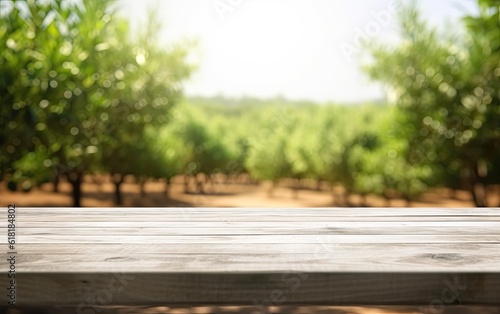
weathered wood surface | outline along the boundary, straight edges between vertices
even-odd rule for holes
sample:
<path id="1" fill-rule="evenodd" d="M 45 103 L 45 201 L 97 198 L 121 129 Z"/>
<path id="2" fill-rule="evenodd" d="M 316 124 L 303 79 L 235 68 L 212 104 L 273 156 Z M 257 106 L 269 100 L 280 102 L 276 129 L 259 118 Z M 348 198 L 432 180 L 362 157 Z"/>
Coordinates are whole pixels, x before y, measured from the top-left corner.
<path id="1" fill-rule="evenodd" d="M 159 306 L 108 306 L 96 307 L 94 312 L 101 314 L 227 314 L 231 313 L 246 314 L 429 314 L 433 313 L 446 314 L 500 314 L 500 308 L 488 306 L 462 306 L 458 305 L 446 306 L 442 308 L 436 305 L 427 307 L 415 306 L 365 306 L 361 307 L 357 306 L 315 306 L 305 305 L 272 306 L 258 309 L 254 306 L 200 306 L 180 305 L 175 307 Z M 79 313 L 79 309 L 74 307 L 57 307 L 43 308 L 25 307 L 7 308 L 3 309 L 0 305 L 0 313 L 11 314 L 74 314 Z"/>
<path id="2" fill-rule="evenodd" d="M 353 208 L 257 209 L 235 208 L 17 208 L 16 213 L 17 230 L 16 239 L 17 305 L 41 305 L 78 306 L 81 313 L 95 305 L 214 304 L 262 305 L 267 306 L 290 304 L 373 305 L 428 305 L 432 303 L 500 305 L 500 209 L 418 209 Z M 2 261 L 0 271 L 7 273 L 7 249 L 0 254 Z M 0 222 L 2 242 L 7 240 L 6 219 Z M 7 276 L 0 276 L 1 287 L 7 287 Z"/>

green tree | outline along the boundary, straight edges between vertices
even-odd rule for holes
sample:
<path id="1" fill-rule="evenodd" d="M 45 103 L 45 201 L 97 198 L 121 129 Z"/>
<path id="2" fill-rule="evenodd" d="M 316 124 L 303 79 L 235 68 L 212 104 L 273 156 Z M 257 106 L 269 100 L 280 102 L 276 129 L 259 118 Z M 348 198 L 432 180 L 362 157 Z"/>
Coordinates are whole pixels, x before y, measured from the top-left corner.
<path id="1" fill-rule="evenodd" d="M 180 100 L 182 89 L 180 82 L 188 77 L 193 69 L 185 60 L 191 45 L 190 43 L 173 45 L 167 48 L 162 47 L 159 43 L 157 38 L 160 27 L 157 16 L 150 10 L 148 21 L 145 27 L 145 31 L 139 34 L 137 39 L 131 41 L 126 22 L 120 21 L 120 28 L 115 29 L 115 42 L 120 50 L 108 55 L 109 60 L 102 60 L 111 67 L 102 74 L 109 87 L 108 97 L 100 109 L 99 142 L 102 153 L 101 170 L 111 174 L 115 189 L 115 199 L 119 205 L 121 201 L 120 187 L 126 175 L 134 175 L 140 184 L 143 194 L 145 181 L 151 177 L 164 177 L 154 172 L 161 173 L 161 169 L 155 170 L 152 165 L 163 166 L 157 162 L 164 161 L 150 151 L 152 145 L 146 139 L 156 139 L 145 133 L 148 128 L 159 129 L 163 125 L 172 122 L 170 111 Z M 112 47 L 107 45 L 108 51 Z"/>
<path id="2" fill-rule="evenodd" d="M 184 46 L 176 46 L 168 50 L 161 48 L 152 40 L 151 31 L 156 24 L 151 23 L 145 36 L 140 36 L 137 42 L 131 41 L 127 23 L 118 17 L 111 8 L 112 0 L 91 0 L 82 2 L 29 0 L 25 1 L 13 1 L 8 13 L 0 18 L 0 40 L 7 48 L 0 57 L 1 70 L 0 91 L 2 106 L 1 124 L 8 127 L 2 129 L 0 136 L 2 150 L 1 167 L 2 174 L 15 172 L 15 161 L 28 152 L 43 152 L 48 156 L 43 165 L 56 168 L 56 176 L 65 175 L 72 186 L 73 206 L 81 206 L 81 184 L 85 171 L 102 170 L 122 175 L 128 171 L 119 168 L 129 163 L 138 152 L 137 147 L 145 124 L 158 125 L 166 123 L 168 110 L 176 103 L 181 91 L 179 81 L 189 75 L 191 68 L 183 61 L 187 51 Z M 115 156 L 121 156 L 126 159 L 116 160 Z"/>
<path id="3" fill-rule="evenodd" d="M 176 117 L 176 121 L 180 124 L 180 134 L 187 152 L 184 165 L 185 181 L 185 190 L 188 192 L 189 181 L 193 178 L 196 186 L 196 193 L 206 193 L 204 188 L 206 183 L 213 183 L 213 177 L 218 174 L 223 174 L 229 163 L 233 157 L 223 141 L 220 133 L 218 133 L 217 126 L 206 116 L 197 109 L 189 109 L 184 106 L 184 111 Z"/>
<path id="4" fill-rule="evenodd" d="M 460 178 L 469 190 L 477 206 L 486 206 L 486 185 L 492 179 L 489 173 L 498 157 L 499 127 L 499 105 L 497 91 L 498 81 L 498 39 L 498 5 L 494 6 L 494 1 L 479 1 L 479 5 L 483 8 L 481 16 L 468 19 L 470 27 L 462 33 L 454 34 L 437 32 L 422 19 L 414 3 L 403 8 L 400 16 L 401 44 L 395 47 L 379 46 L 370 49 L 375 61 L 366 68 L 372 78 L 386 82 L 397 96 L 397 103 L 402 113 L 400 123 L 400 132 L 410 143 L 405 157 L 412 167 L 426 164 L 433 167 L 433 173 L 441 173 Z M 445 175 L 441 182 L 445 183 L 450 182 Z"/>
<path id="5" fill-rule="evenodd" d="M 253 178 L 260 180 L 269 180 L 274 184 L 269 192 L 271 194 L 273 189 L 281 178 L 290 178 L 294 176 L 293 163 L 297 162 L 290 154 L 291 150 L 289 147 L 291 141 L 300 139 L 291 138 L 290 135 L 294 129 L 295 123 L 297 119 L 291 111 L 284 112 L 280 106 L 273 104 L 260 113 L 260 119 L 256 119 L 251 121 L 265 121 L 259 125 L 255 125 L 252 131 L 252 135 L 248 139 L 249 146 L 247 159 L 245 161 L 245 166 Z"/>
<path id="6" fill-rule="evenodd" d="M 79 206 L 80 187 L 83 170 L 89 167 L 95 160 L 91 146 L 92 134 L 82 129 L 81 121 L 90 116 L 94 113 L 88 104 L 94 95 L 95 90 L 83 90 L 81 82 L 86 75 L 79 65 L 90 55 L 89 50 L 94 55 L 93 49 L 81 47 L 78 42 L 83 38 L 80 34 L 86 18 L 93 18 L 93 34 L 101 35 L 106 24 L 101 20 L 104 10 L 99 11 L 107 2 L 88 2 L 87 12 L 96 7 L 96 14 L 84 13 L 84 9 L 64 1 L 43 2 L 31 0 L 26 2 L 20 1 L 13 1 L 8 13 L 1 18 L 2 37 L 5 41 L 7 48 L 0 59 L 2 64 L 9 64 L 1 70 L 8 79 L 0 81 L 2 102 L 2 116 L 4 121 L 10 128 L 6 145 L 8 164 L 12 165 L 19 155 L 29 152 L 47 152 L 50 157 L 45 164 L 59 164 L 73 187 L 74 205 Z M 31 143 L 20 141 L 20 138 L 31 140 Z"/>

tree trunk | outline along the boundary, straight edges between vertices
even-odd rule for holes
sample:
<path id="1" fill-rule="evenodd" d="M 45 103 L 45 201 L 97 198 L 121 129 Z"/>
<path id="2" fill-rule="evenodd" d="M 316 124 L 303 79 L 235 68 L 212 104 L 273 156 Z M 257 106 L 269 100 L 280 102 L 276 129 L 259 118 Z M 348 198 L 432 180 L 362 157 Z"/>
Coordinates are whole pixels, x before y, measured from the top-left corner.
<path id="1" fill-rule="evenodd" d="M 77 171 L 73 172 L 72 172 L 67 175 L 68 180 L 72 186 L 73 207 L 81 207 L 81 185 L 83 177 L 83 176 L 82 172 Z"/>
<path id="2" fill-rule="evenodd" d="M 170 178 L 166 178 L 165 181 L 165 188 L 164 193 L 166 197 L 169 195 L 170 186 L 171 182 L 171 179 Z"/>
<path id="3" fill-rule="evenodd" d="M 204 187 L 203 180 L 198 178 L 198 175 L 195 180 L 196 180 L 197 189 L 199 194 L 204 194 Z"/>
<path id="4" fill-rule="evenodd" d="M 272 184 L 269 189 L 268 192 L 268 197 L 272 197 L 275 195 L 273 195 L 275 187 L 277 186 L 277 182 L 273 180 L 272 183 Z"/>
<path id="5" fill-rule="evenodd" d="M 98 174 L 99 175 L 94 176 L 94 183 L 100 188 L 98 189 L 102 189 L 103 178 L 102 175 Z"/>
<path id="6" fill-rule="evenodd" d="M 321 191 L 321 182 L 322 184 L 321 180 L 317 179 L 319 180 L 316 180 L 316 191 Z"/>
<path id="7" fill-rule="evenodd" d="M 333 200 L 333 204 L 338 207 L 344 206 L 343 194 L 338 193 L 338 192 L 336 189 L 335 185 L 332 184 L 331 187 L 332 196 Z M 342 197 L 342 201 L 341 199 Z"/>
<path id="8" fill-rule="evenodd" d="M 497 207 L 499 207 L 500 209 L 500 184 L 498 187 L 498 203 Z"/>
<path id="9" fill-rule="evenodd" d="M 338 198 L 336 192 L 335 194 L 335 190 L 333 186 L 332 187 L 331 191 L 332 199 L 332 204 L 336 206 L 338 206 Z"/>
<path id="10" fill-rule="evenodd" d="M 344 207 L 351 207 L 352 205 L 349 198 L 350 198 L 350 191 L 346 189 L 343 194 L 343 201 Z"/>
<path id="11" fill-rule="evenodd" d="M 294 199 L 298 199 L 299 190 L 301 187 L 301 182 L 300 178 L 296 178 L 298 179 L 295 179 L 295 186 L 293 188 L 293 197 Z"/>
<path id="12" fill-rule="evenodd" d="M 487 207 L 487 187 L 485 183 L 485 180 L 488 174 L 488 168 L 486 162 L 480 159 L 476 164 L 474 171 L 475 178 L 472 188 L 474 193 L 473 197 L 476 207 Z"/>
<path id="13" fill-rule="evenodd" d="M 115 188 L 115 204 L 118 205 L 122 205 L 122 196 L 120 186 L 121 188 L 121 182 L 114 182 Z"/>
<path id="14" fill-rule="evenodd" d="M 470 191 L 475 205 L 477 207 L 487 207 L 486 200 L 486 191 L 484 185 L 481 183 L 477 182 L 473 183 Z"/>
<path id="15" fill-rule="evenodd" d="M 486 189 L 482 179 L 486 176 L 487 172 L 482 165 L 478 162 L 475 167 L 472 167 L 471 174 L 468 178 L 469 183 L 468 188 L 473 200 L 475 207 L 487 207 L 486 198 Z"/>
<path id="16" fill-rule="evenodd" d="M 367 207 L 367 203 L 366 194 L 362 194 L 360 195 L 361 201 L 361 206 L 363 207 Z"/>
<path id="17" fill-rule="evenodd" d="M 53 179 L 53 191 L 54 193 L 58 193 L 59 191 L 59 184 L 60 180 L 59 175 L 56 174 Z"/>
<path id="18" fill-rule="evenodd" d="M 405 201 L 405 207 L 412 207 L 412 202 L 410 197 L 404 197 Z"/>
<path id="19" fill-rule="evenodd" d="M 140 191 L 141 197 L 145 197 L 146 195 L 145 187 L 146 181 L 147 180 L 141 180 L 140 185 Z"/>
<path id="20" fill-rule="evenodd" d="M 120 174 L 113 174 L 112 177 L 113 182 L 115 186 L 115 204 L 118 205 L 122 205 L 123 203 L 121 189 L 121 184 L 122 184 L 124 180 L 124 176 Z"/>
<path id="21" fill-rule="evenodd" d="M 450 198 L 455 200 L 458 199 L 457 196 L 457 189 L 455 188 L 450 188 L 450 189 L 449 193 L 450 192 L 449 196 Z"/>
<path id="22" fill-rule="evenodd" d="M 391 207 L 390 197 L 386 196 L 384 196 L 385 201 L 386 203 L 386 207 Z"/>
<path id="23" fill-rule="evenodd" d="M 206 174 L 205 177 L 204 183 L 205 191 L 208 194 L 216 194 L 215 191 L 215 187 L 217 184 L 217 179 L 214 174 L 210 175 Z M 208 192 L 207 190 L 208 187 Z"/>
<path id="24" fill-rule="evenodd" d="M 184 193 L 189 193 L 189 183 L 190 177 L 188 175 L 184 175 Z"/>
<path id="25" fill-rule="evenodd" d="M 210 180 L 211 184 L 211 188 L 212 190 L 211 194 L 218 195 L 220 194 L 221 190 L 221 185 L 220 180 L 216 177 L 218 176 L 209 176 L 212 178 Z"/>

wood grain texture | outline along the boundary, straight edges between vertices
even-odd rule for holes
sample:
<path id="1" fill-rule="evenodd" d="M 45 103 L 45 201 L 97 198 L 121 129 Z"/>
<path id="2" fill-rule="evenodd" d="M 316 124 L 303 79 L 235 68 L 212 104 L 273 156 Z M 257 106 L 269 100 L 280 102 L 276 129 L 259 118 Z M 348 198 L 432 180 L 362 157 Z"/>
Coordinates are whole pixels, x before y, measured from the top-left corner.
<path id="1" fill-rule="evenodd" d="M 459 274 L 425 273 L 414 274 L 398 273 L 300 273 L 289 272 L 247 273 L 216 272 L 206 273 L 133 273 L 70 273 L 66 274 L 32 273 L 19 275 L 18 300 L 19 305 L 80 305 L 85 306 L 110 304 L 127 305 L 223 304 L 248 305 L 262 304 L 267 305 L 298 304 L 321 305 L 331 304 L 342 305 L 388 305 L 429 305 L 432 301 L 448 298 L 452 304 L 468 304 L 499 305 L 500 274 Z M 453 298 L 452 289 L 459 291 L 458 297 Z"/>
<path id="2" fill-rule="evenodd" d="M 363 304 L 398 305 L 427 305 L 436 300 L 454 300 L 447 303 L 500 305 L 500 209 L 492 209 L 346 208 L 265 209 L 225 208 L 17 208 L 16 213 L 16 260 L 18 305 L 78 306 L 81 313 L 90 312 L 93 305 L 214 304 L 262 305 L 303 304 L 347 305 Z M 1 256 L 0 270 L 6 274 L 9 265 L 5 262 L 9 255 L 4 251 Z M 7 242 L 7 224 L 4 219 L 0 224 L 2 242 Z M 1 287 L 7 287 L 7 276 L 0 276 Z"/>
<path id="3" fill-rule="evenodd" d="M 331 314 L 422 314 L 439 312 L 441 314 L 500 314 L 500 308 L 489 306 L 470 306 L 450 305 L 442 308 L 438 307 L 404 306 L 321 306 L 299 305 L 270 306 L 261 308 L 254 306 L 201 306 L 178 305 L 174 306 L 100 306 L 95 308 L 95 313 L 106 314 L 222 314 L 226 313 L 251 314 Z M 0 313 L 11 314 L 73 314 L 78 313 L 79 307 L 62 307 L 58 306 L 41 308 L 39 307 L 17 307 L 14 309 L 10 309 L 0 306 Z"/>
<path id="4" fill-rule="evenodd" d="M 446 220 L 437 220 L 433 218 L 425 220 L 416 220 L 411 218 L 404 220 L 397 221 L 377 218 L 375 224 L 373 218 L 369 221 L 355 219 L 347 220 L 303 221 L 280 221 L 276 222 L 264 221 L 259 221 L 257 227 L 255 221 L 163 221 L 131 222 L 103 221 L 90 223 L 86 222 L 64 221 L 39 222 L 35 221 L 23 221 L 18 223 L 25 229 L 42 228 L 46 229 L 55 228 L 83 228 L 87 229 L 92 228 L 139 228 L 143 231 L 156 228 L 176 228 L 182 230 L 193 230 L 211 228 L 237 229 L 253 228 L 280 229 L 289 228 L 297 230 L 304 229 L 316 231 L 322 228 L 327 228 L 331 231 L 336 230 L 355 229 L 360 232 L 364 232 L 368 230 L 380 229 L 387 233 L 393 232 L 399 228 L 410 228 L 417 227 L 413 230 L 420 231 L 428 227 L 446 227 L 439 232 L 452 232 L 456 234 L 455 230 L 461 230 L 468 229 L 462 227 L 471 227 L 469 231 L 482 232 L 483 229 L 497 231 L 500 225 L 500 221 L 490 221 L 486 219 L 482 219 L 478 221 L 472 221 L 464 219 L 460 220 L 452 219 L 457 217 L 452 217 Z M 234 233 L 234 230 L 229 230 L 230 233 Z"/>
<path id="5" fill-rule="evenodd" d="M 500 235 L 441 235 L 437 234 L 431 235 L 379 235 L 346 235 L 342 234 L 320 235 L 298 234 L 276 235 L 272 234 L 258 235 L 244 235 L 240 234 L 234 235 L 192 235 L 188 236 L 168 235 L 151 235 L 135 234 L 113 235 L 90 233 L 86 235 L 59 234 L 55 232 L 51 233 L 46 232 L 39 235 L 24 235 L 20 230 L 18 238 L 19 242 L 24 243 L 99 243 L 162 243 L 166 244 L 175 243 L 231 243 L 244 245 L 248 245 L 258 243 L 272 243 L 277 245 L 288 243 L 315 243 L 326 242 L 325 237 L 329 237 L 329 242 L 336 243 L 370 243 L 374 244 L 383 243 L 500 243 Z M 5 244 L 7 241 L 7 234 L 1 238 Z"/>

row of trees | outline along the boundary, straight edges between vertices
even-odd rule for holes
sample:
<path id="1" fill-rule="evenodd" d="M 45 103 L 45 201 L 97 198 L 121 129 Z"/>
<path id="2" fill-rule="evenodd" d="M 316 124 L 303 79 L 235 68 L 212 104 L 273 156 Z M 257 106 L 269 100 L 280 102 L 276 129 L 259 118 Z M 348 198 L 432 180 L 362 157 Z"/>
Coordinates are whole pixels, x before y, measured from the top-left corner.
<path id="1" fill-rule="evenodd" d="M 443 184 L 452 187 L 465 187 L 470 191 L 477 206 L 487 206 L 487 186 L 500 183 L 500 18 L 499 14 L 500 0 L 478 0 L 479 15 L 465 17 L 463 21 L 466 28 L 457 32 L 441 32 L 429 26 L 421 17 L 414 4 L 402 8 L 400 20 L 401 42 L 396 46 L 378 45 L 370 44 L 373 62 L 365 67 L 372 78 L 386 83 L 395 95 L 401 113 L 399 118 L 401 137 L 408 140 L 405 157 L 413 167 L 429 166 L 433 169 L 438 167 L 446 173 Z"/>
<path id="2" fill-rule="evenodd" d="M 99 171 L 111 173 L 118 187 L 124 177 L 142 163 L 129 155 L 140 155 L 147 126 L 156 127 L 165 124 L 169 118 L 169 111 L 179 99 L 181 90 L 180 82 L 189 76 L 192 67 L 185 61 L 190 45 L 175 45 L 168 48 L 161 47 L 155 39 L 160 25 L 151 13 L 147 26 L 133 38 L 128 22 L 120 17 L 112 7 L 114 1 L 108 0 L 68 1 L 60 0 L 49 1 L 29 0 L 23 1 L 2 2 L 2 14 L 0 18 L 0 104 L 0 148 L 0 173 L 2 177 L 7 173 L 12 179 L 11 187 L 15 188 L 15 182 L 23 182 L 23 189 L 30 189 L 31 182 L 56 181 L 64 175 L 73 187 L 74 206 L 80 206 L 82 177 L 84 173 L 90 171 Z"/>
<path id="3" fill-rule="evenodd" d="M 389 198 L 396 195 L 411 200 L 432 186 L 444 186 L 452 189 L 467 188 L 477 206 L 487 206 L 487 193 L 492 185 L 500 185 L 500 37 L 498 33 L 500 25 L 498 0 L 478 0 L 479 15 L 464 18 L 464 28 L 456 33 L 443 33 L 429 26 L 420 16 L 414 3 L 403 7 L 400 13 L 401 42 L 396 46 L 371 44 L 367 49 L 374 60 L 364 68 L 372 78 L 386 83 L 395 96 L 397 107 L 369 106 L 352 108 L 331 106 L 319 107 L 309 103 L 286 104 L 281 98 L 271 103 L 262 103 L 246 98 L 233 105 L 225 99 L 203 104 L 202 100 L 197 102 L 198 112 L 194 109 L 179 111 L 179 116 L 185 117 L 173 123 L 180 125 L 176 136 L 187 144 L 177 172 L 195 176 L 200 173 L 208 175 L 217 173 L 248 172 L 254 179 L 277 181 L 282 178 L 311 179 L 342 185 L 346 193 L 345 200 L 350 193 L 364 194 L 373 193 Z"/>
<path id="4" fill-rule="evenodd" d="M 300 187 L 302 179 L 315 180 L 319 187 L 322 182 L 344 186 L 343 204 L 349 204 L 348 196 L 353 193 L 364 195 L 371 193 L 387 198 L 400 197 L 410 200 L 426 190 L 435 180 L 430 167 L 411 165 L 405 158 L 406 142 L 398 135 L 398 125 L 394 123 L 398 112 L 396 108 L 383 105 L 371 105 L 351 107 L 328 105 L 323 106 L 285 103 L 281 100 L 258 103 L 238 111 L 236 106 L 224 107 L 217 113 L 217 103 L 198 102 L 193 107 L 181 106 L 175 110 L 179 118 L 168 127 L 175 129 L 164 134 L 176 134 L 175 138 L 181 138 L 184 145 L 176 152 L 181 156 L 177 172 L 203 180 L 222 174 L 230 177 L 245 173 L 258 180 L 269 180 L 275 183 L 284 178 L 296 180 L 296 187 Z M 199 122 L 210 120 L 209 124 Z"/>
<path id="5" fill-rule="evenodd" d="M 369 104 L 361 106 L 318 105 L 284 101 L 279 99 L 265 101 L 251 100 L 251 105 L 245 105 L 249 100 L 224 100 L 232 104 L 221 105 L 217 99 L 192 99 L 172 110 L 173 120 L 160 131 L 152 130 L 148 142 L 150 148 L 145 148 L 145 155 L 160 157 L 143 163 L 150 169 L 139 170 L 155 178 L 166 178 L 168 183 L 174 175 L 182 175 L 197 182 L 197 193 L 203 193 L 204 183 L 214 180 L 221 174 L 228 178 L 248 173 L 255 180 L 270 180 L 276 184 L 282 179 L 294 179 L 297 188 L 301 186 L 301 182 L 314 180 L 320 185 L 325 182 L 332 186 L 343 186 L 344 195 L 338 195 L 339 204 L 349 204 L 349 194 L 363 195 L 374 194 L 388 199 L 398 197 L 411 201 L 430 188 L 439 186 L 453 189 L 468 189 L 473 197 L 479 190 L 472 188 L 468 177 L 461 177 L 464 168 L 437 161 L 440 152 L 433 150 L 442 147 L 425 137 L 425 131 L 418 132 L 422 140 L 411 144 L 405 134 L 408 111 L 402 107 L 379 104 Z M 500 183 L 497 172 L 500 159 L 491 159 L 485 190 L 492 185 Z M 429 128 L 430 119 L 424 121 Z"/>
<path id="6" fill-rule="evenodd" d="M 190 45 L 177 45 L 164 49 L 154 40 L 158 24 L 152 15 L 145 30 L 133 39 L 126 23 L 111 8 L 112 1 L 91 0 L 82 2 L 28 0 L 13 2 L 8 14 L 0 15 L 0 46 L 7 47 L 0 57 L 0 126 L 0 176 L 7 175 L 12 189 L 19 185 L 27 191 L 35 184 L 57 180 L 64 176 L 73 186 L 74 207 L 80 205 L 83 173 L 109 173 L 115 186 L 117 204 L 122 203 L 121 186 L 126 176 L 133 175 L 140 184 L 151 178 L 164 178 L 168 187 L 172 178 L 180 174 L 186 177 L 186 190 L 194 180 L 196 193 L 203 193 L 204 184 L 220 176 L 231 177 L 245 173 L 258 180 L 270 180 L 276 183 L 283 178 L 293 179 L 299 187 L 303 178 L 344 187 L 343 203 L 348 204 L 349 194 L 375 194 L 386 198 L 401 197 L 410 201 L 430 187 L 468 188 L 477 206 L 486 206 L 488 186 L 500 183 L 500 113 L 499 88 L 500 68 L 498 0 L 479 0 L 482 15 L 465 18 L 467 28 L 455 37 L 440 33 L 426 25 L 413 5 L 404 7 L 401 13 L 402 44 L 392 47 L 372 45 L 367 49 L 374 57 L 365 70 L 373 78 L 387 83 L 397 97 L 397 106 L 380 105 L 352 106 L 317 105 L 306 102 L 288 102 L 280 98 L 268 101 L 215 99 L 194 99 L 179 105 L 182 81 L 188 77 L 193 68 L 185 62 Z"/>

